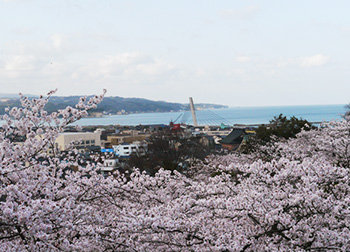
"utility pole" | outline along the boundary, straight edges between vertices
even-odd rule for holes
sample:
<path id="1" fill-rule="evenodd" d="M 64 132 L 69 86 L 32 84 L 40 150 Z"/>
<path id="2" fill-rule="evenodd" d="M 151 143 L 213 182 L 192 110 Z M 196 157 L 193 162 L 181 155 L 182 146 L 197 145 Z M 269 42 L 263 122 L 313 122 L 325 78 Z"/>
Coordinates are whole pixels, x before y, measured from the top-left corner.
<path id="1" fill-rule="evenodd" d="M 189 97 L 190 106 L 192 114 L 193 122 L 195 127 L 198 126 L 196 116 L 195 109 L 192 97 Z"/>

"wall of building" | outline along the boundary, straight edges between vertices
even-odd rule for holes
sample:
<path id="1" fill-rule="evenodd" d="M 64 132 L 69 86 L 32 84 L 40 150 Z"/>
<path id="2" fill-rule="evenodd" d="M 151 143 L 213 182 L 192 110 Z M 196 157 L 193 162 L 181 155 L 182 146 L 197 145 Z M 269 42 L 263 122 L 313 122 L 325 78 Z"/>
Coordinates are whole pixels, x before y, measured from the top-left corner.
<path id="1" fill-rule="evenodd" d="M 142 141 L 151 136 L 148 134 L 143 134 L 141 135 L 133 136 L 129 135 L 121 136 L 107 136 L 107 141 L 111 143 L 112 147 L 114 145 L 118 145 L 124 143 L 132 143 L 136 141 Z"/>
<path id="2" fill-rule="evenodd" d="M 125 143 L 119 145 L 113 146 L 114 151 L 116 155 L 121 156 L 129 156 L 133 153 L 137 153 L 142 155 L 146 153 L 145 152 L 147 147 L 145 144 L 138 143 L 130 144 Z"/>
<path id="3" fill-rule="evenodd" d="M 94 146 L 101 146 L 101 142 L 100 137 L 101 133 L 99 132 L 63 132 L 57 137 L 56 142 L 58 146 L 59 150 L 63 151 L 67 149 L 67 148 L 72 142 L 73 146 L 79 147 Z"/>

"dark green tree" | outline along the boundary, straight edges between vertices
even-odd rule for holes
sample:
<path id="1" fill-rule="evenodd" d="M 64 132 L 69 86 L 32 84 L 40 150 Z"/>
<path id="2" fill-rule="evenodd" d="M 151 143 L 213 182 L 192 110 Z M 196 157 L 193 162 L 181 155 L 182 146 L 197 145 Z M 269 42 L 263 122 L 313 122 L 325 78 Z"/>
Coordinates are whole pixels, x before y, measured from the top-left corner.
<path id="1" fill-rule="evenodd" d="M 306 130 L 310 129 L 313 127 L 311 123 L 303 119 L 299 119 L 294 116 L 288 118 L 282 114 L 273 118 L 268 125 L 260 125 L 256 131 L 256 138 L 263 143 L 273 141 L 274 138 L 282 138 L 286 139 L 293 138 L 304 128 Z"/>
<path id="2" fill-rule="evenodd" d="M 209 154 L 209 150 L 205 149 L 199 142 L 199 138 L 189 136 L 180 132 L 172 132 L 171 129 L 164 129 L 151 135 L 149 142 L 147 154 L 143 155 L 131 155 L 131 156 L 128 162 L 128 168 L 137 167 L 142 171 L 146 171 L 148 174 L 153 175 L 161 168 L 172 171 L 176 170 L 182 172 L 200 160 L 202 160 Z"/>
<path id="3" fill-rule="evenodd" d="M 294 116 L 288 118 L 282 114 L 278 115 L 280 116 L 275 116 L 270 122 L 270 123 L 266 125 L 262 125 L 257 128 L 255 136 L 251 136 L 242 149 L 242 152 L 246 153 L 255 152 L 262 152 L 260 146 L 270 144 L 276 141 L 283 139 L 295 138 L 298 133 L 303 129 L 308 130 L 315 128 L 311 123 L 303 119 L 299 119 Z"/>

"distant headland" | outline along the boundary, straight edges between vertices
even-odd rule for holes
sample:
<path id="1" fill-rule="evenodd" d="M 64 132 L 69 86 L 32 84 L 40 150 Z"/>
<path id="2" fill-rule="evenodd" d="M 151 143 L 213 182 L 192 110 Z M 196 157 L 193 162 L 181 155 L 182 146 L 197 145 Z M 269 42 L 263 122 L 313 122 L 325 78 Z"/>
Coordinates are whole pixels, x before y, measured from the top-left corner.
<path id="1" fill-rule="evenodd" d="M 127 114 L 136 113 L 165 112 L 174 112 L 188 110 L 189 108 L 189 104 L 175 103 L 163 101 L 156 101 L 140 98 L 126 98 L 116 96 L 112 97 L 105 97 L 102 102 L 98 106 L 98 108 L 92 111 L 90 116 L 97 117 L 102 114 L 107 115 Z M 49 112 L 57 111 L 59 109 L 63 109 L 68 106 L 74 106 L 79 100 L 80 96 L 52 96 L 47 104 L 45 109 Z M 19 96 L 12 94 L 0 94 L 0 114 L 4 114 L 5 108 L 8 107 L 20 106 Z M 199 103 L 195 105 L 197 110 L 228 108 L 228 106 L 216 104 Z M 27 95 L 34 98 L 36 96 Z"/>

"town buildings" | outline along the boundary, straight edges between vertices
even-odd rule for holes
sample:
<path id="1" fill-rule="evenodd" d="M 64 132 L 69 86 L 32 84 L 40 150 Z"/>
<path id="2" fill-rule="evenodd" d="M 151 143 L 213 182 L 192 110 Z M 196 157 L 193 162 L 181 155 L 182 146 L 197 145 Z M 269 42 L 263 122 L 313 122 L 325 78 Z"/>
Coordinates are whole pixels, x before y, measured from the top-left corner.
<path id="1" fill-rule="evenodd" d="M 70 147 L 80 147 L 97 146 L 101 146 L 101 138 L 100 140 L 101 133 L 99 132 L 62 132 L 56 139 L 56 146 L 60 151 L 64 151 L 68 149 Z"/>
<path id="2" fill-rule="evenodd" d="M 175 167 L 180 166 L 182 170 L 189 166 L 186 162 L 193 163 L 197 158 L 202 159 L 211 153 L 218 153 L 224 150 L 233 151 L 237 151 L 247 138 L 253 132 L 243 128 L 225 128 L 210 126 L 197 126 L 197 127 L 182 125 L 179 127 L 174 127 L 162 125 L 158 127 L 153 124 L 152 127 L 138 125 L 140 126 L 111 126 L 100 128 L 91 126 L 87 127 L 83 127 L 82 131 L 77 131 L 69 127 L 70 132 L 63 132 L 57 138 L 55 144 L 55 152 L 65 152 L 70 148 L 77 149 L 82 158 L 86 157 L 87 162 L 94 160 L 100 160 L 101 166 L 100 172 L 107 175 L 116 170 L 126 170 L 131 159 L 138 160 L 145 160 L 133 165 L 138 167 L 145 162 L 149 162 L 149 166 L 154 165 L 153 161 L 164 159 L 170 159 L 166 162 L 174 162 Z M 164 164 L 157 164 L 162 168 Z M 177 161 L 171 160 L 174 157 Z"/>

